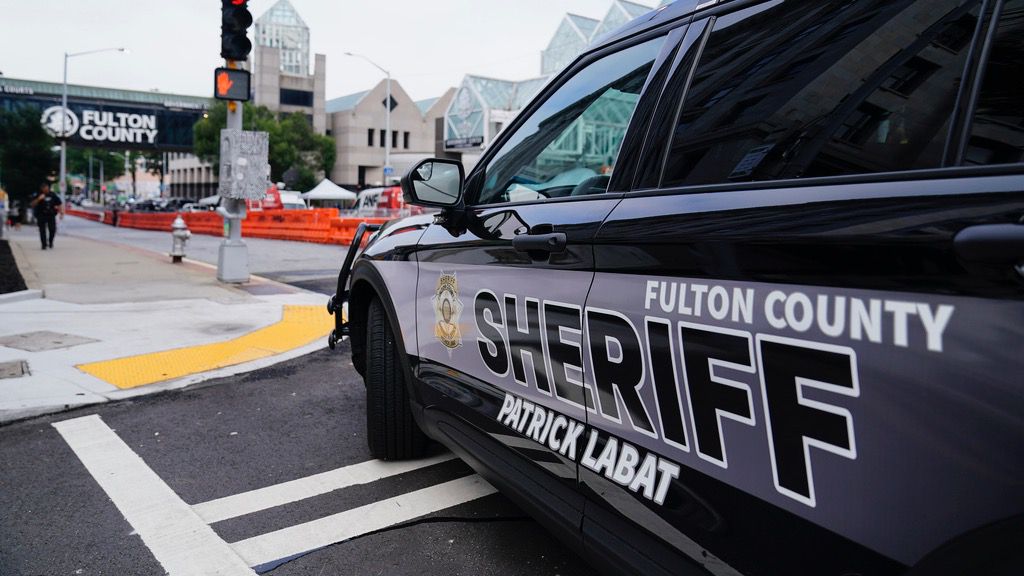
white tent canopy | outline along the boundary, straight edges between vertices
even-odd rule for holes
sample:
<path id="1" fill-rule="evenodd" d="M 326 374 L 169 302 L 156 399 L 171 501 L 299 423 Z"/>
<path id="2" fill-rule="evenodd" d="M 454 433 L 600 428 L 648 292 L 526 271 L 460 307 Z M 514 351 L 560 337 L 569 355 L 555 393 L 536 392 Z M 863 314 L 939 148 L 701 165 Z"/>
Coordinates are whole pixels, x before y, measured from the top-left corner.
<path id="1" fill-rule="evenodd" d="M 300 195 L 305 200 L 342 201 L 355 201 L 357 197 L 356 193 L 341 187 L 335 184 L 328 179 L 324 179 L 315 187 L 311 190 Z"/>

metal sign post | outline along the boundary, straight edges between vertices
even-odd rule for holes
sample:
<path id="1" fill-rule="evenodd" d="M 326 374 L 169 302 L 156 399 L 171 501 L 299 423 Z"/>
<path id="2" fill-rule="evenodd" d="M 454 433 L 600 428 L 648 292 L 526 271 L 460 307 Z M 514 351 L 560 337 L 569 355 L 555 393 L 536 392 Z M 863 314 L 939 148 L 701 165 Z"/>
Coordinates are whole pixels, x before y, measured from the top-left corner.
<path id="1" fill-rule="evenodd" d="M 225 160 L 230 158 L 230 151 L 225 149 L 225 142 L 222 136 L 221 147 L 221 161 L 220 188 L 221 204 L 217 211 L 226 221 L 229 234 L 219 247 L 217 275 L 219 281 L 227 283 L 244 283 L 249 281 L 249 274 L 247 246 L 241 238 L 241 220 L 245 218 L 245 201 L 230 197 L 229 189 L 232 183 L 230 179 L 226 181 L 223 167 Z M 230 102 L 228 106 L 227 121 L 228 130 L 242 131 L 243 117 L 243 107 L 241 103 Z"/>
<path id="2" fill-rule="evenodd" d="M 229 283 L 243 283 L 249 281 L 248 257 L 247 246 L 241 236 L 241 222 L 246 216 L 246 200 L 263 200 L 270 185 L 269 146 L 269 133 L 242 130 L 243 102 L 230 101 L 228 105 L 227 128 L 221 131 L 219 179 L 219 192 L 222 202 L 217 212 L 226 220 L 229 234 L 219 248 L 218 269 L 218 281 Z"/>

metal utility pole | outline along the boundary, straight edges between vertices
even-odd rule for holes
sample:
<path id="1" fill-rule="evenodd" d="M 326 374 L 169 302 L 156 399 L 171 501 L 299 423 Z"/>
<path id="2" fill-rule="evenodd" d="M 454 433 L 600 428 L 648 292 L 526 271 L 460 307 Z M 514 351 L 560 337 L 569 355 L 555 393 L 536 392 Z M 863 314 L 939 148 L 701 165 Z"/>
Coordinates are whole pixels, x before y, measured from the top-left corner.
<path id="1" fill-rule="evenodd" d="M 361 59 L 365 61 L 378 69 L 386 75 L 386 97 L 385 101 L 386 115 L 385 154 L 383 171 L 384 179 L 383 185 L 388 185 L 387 179 L 391 174 L 392 169 L 390 160 L 392 143 L 391 118 L 392 102 L 391 79 L 391 73 L 376 63 L 365 56 L 345 51 L 344 55 Z"/>
<path id="2" fill-rule="evenodd" d="M 64 53 L 63 79 L 62 96 L 61 119 L 61 143 L 59 195 L 64 207 L 66 192 L 66 145 L 67 139 L 70 135 L 67 132 L 67 125 L 68 109 L 67 105 L 68 93 L 68 60 L 74 57 L 112 51 L 116 51 L 124 53 L 128 52 L 127 48 L 122 47 L 118 48 L 109 48 L 73 53 Z"/>
<path id="3" fill-rule="evenodd" d="M 225 198 L 222 193 L 221 198 L 221 204 L 218 211 L 228 224 L 228 236 L 219 247 L 218 260 L 218 280 L 227 283 L 243 283 L 248 282 L 250 276 L 248 264 L 248 247 L 242 239 L 242 221 L 246 215 L 246 204 L 244 199 Z M 237 101 L 229 101 L 227 107 L 227 129 L 241 131 L 243 127 L 243 102 Z M 232 69 L 237 65 L 229 60 L 227 66 Z"/>
<path id="4" fill-rule="evenodd" d="M 249 158 L 240 156 L 240 151 L 233 139 L 241 140 L 243 131 L 243 102 L 250 99 L 249 73 L 240 69 L 240 63 L 246 61 L 253 46 L 246 34 L 254 19 L 248 9 L 248 0 L 222 0 L 221 19 L 221 57 L 225 59 L 225 68 L 215 70 L 215 97 L 227 101 L 227 127 L 221 132 L 220 205 L 216 211 L 225 219 L 228 230 L 227 237 L 218 249 L 218 281 L 229 283 L 243 283 L 249 281 L 248 254 L 246 245 L 242 240 L 242 221 L 246 215 L 245 199 L 251 197 L 255 182 L 246 181 Z M 231 77 L 243 76 L 244 91 Z M 265 193 L 266 186 L 258 191 L 261 198 Z"/>

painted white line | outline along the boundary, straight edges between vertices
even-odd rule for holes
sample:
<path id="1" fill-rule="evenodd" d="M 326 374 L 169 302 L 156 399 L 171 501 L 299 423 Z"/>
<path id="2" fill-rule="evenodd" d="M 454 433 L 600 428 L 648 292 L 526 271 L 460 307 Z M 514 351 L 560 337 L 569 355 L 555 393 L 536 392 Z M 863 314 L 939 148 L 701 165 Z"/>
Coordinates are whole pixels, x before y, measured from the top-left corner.
<path id="1" fill-rule="evenodd" d="M 302 500 L 351 486 L 369 483 L 455 459 L 454 455 L 448 453 L 426 459 L 403 462 L 385 462 L 377 460 L 368 461 L 295 480 L 194 505 L 193 510 L 205 521 L 210 524 Z"/>
<path id="2" fill-rule="evenodd" d="M 53 425 L 65 440 L 170 576 L 251 575 L 256 574 L 173 490 L 96 415 L 53 423 Z"/>
<path id="3" fill-rule="evenodd" d="M 235 552 L 251 566 L 260 566 L 311 551 L 470 501 L 495 493 L 495 489 L 476 474 L 370 504 L 306 523 L 240 541 L 231 545 Z"/>

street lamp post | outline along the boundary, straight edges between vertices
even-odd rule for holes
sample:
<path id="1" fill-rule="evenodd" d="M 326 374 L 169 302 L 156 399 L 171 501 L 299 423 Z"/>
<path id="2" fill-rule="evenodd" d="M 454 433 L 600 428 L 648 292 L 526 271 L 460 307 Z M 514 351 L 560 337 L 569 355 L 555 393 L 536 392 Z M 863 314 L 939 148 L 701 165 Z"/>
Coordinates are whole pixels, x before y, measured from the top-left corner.
<path id="1" fill-rule="evenodd" d="M 387 185 L 387 176 L 386 172 L 391 166 L 390 158 L 392 137 L 391 128 L 391 103 L 392 99 L 391 86 L 391 73 L 370 59 L 362 55 L 349 52 L 345 52 L 345 56 L 359 58 L 367 62 L 383 72 L 386 76 L 386 97 L 385 101 L 386 115 L 385 152 L 384 168 L 385 176 L 384 184 Z"/>
<path id="2" fill-rule="evenodd" d="M 66 124 L 68 111 L 67 107 L 68 89 L 68 60 L 73 57 L 112 51 L 116 51 L 126 53 L 128 49 L 121 47 L 119 48 L 109 48 L 72 53 L 64 52 L 63 80 L 61 118 L 61 133 L 60 184 L 60 198 L 64 207 L 66 192 L 66 153 L 67 129 Z"/>

